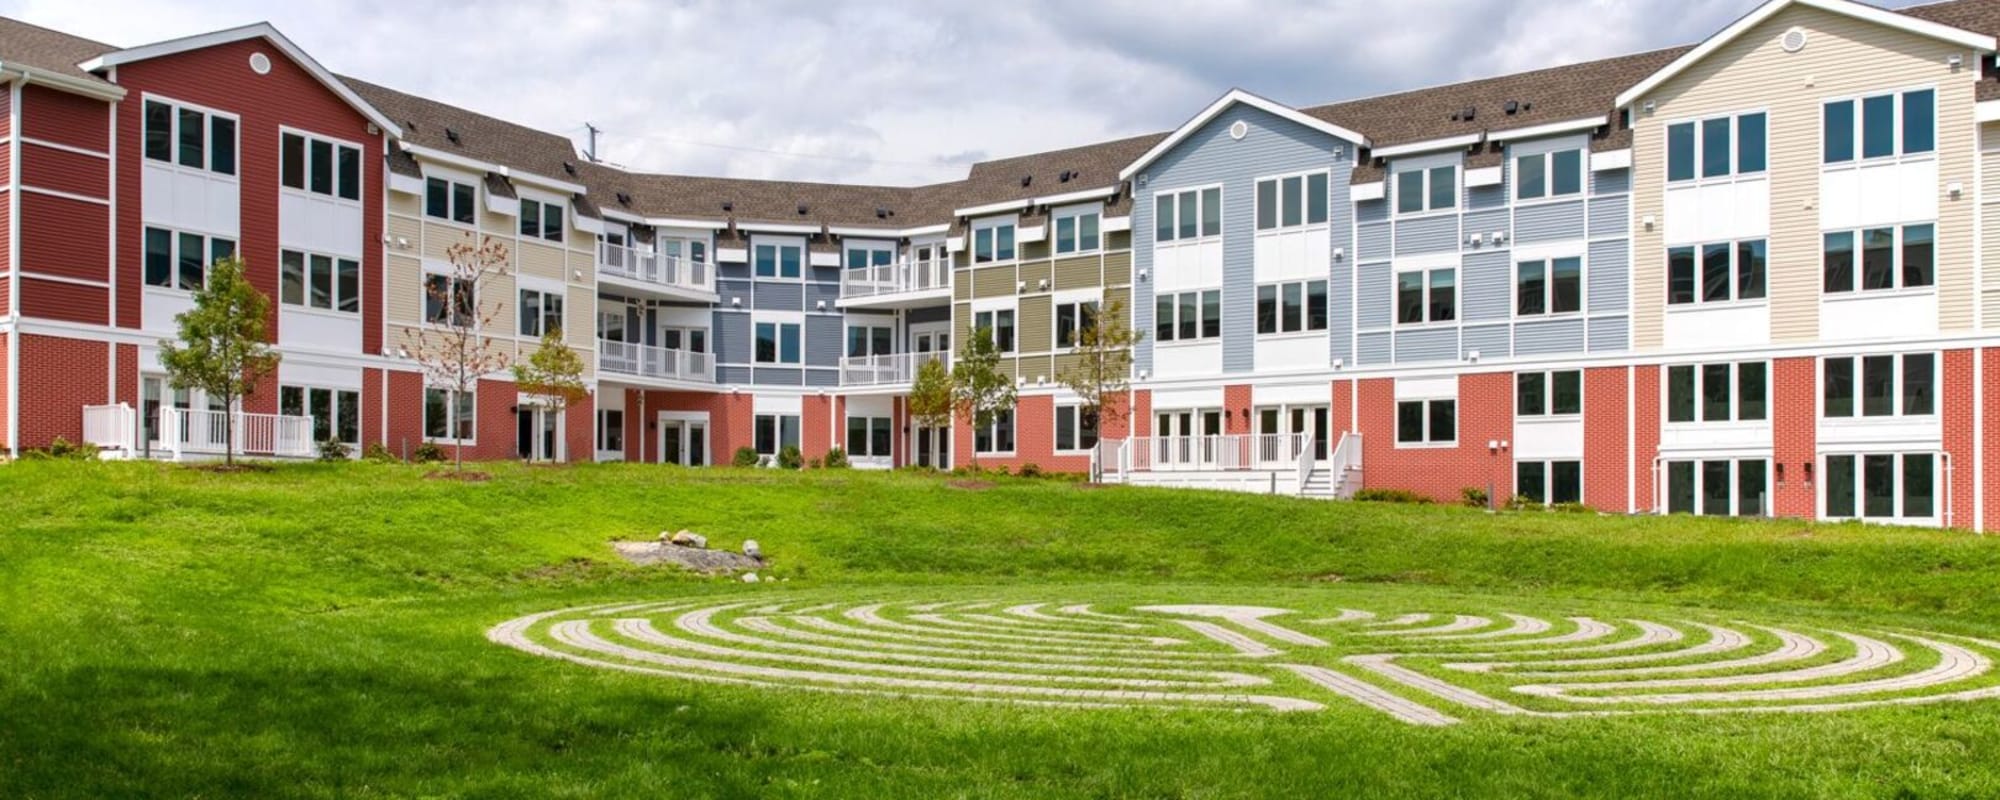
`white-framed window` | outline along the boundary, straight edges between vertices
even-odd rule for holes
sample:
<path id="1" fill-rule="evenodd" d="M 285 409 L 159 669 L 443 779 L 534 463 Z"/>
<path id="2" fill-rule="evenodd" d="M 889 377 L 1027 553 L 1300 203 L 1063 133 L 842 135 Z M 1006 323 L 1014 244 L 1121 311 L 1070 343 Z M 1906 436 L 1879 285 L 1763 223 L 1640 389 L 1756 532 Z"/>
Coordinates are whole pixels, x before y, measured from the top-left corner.
<path id="1" fill-rule="evenodd" d="M 1925 522 L 1940 517 L 1941 505 L 1938 496 L 1940 455 L 1929 452 L 1910 453 L 1849 453 L 1824 455 L 1823 482 L 1824 516 L 1829 519 L 1856 519 Z"/>
<path id="2" fill-rule="evenodd" d="M 1583 495 L 1581 462 L 1577 460 L 1527 460 L 1516 462 L 1515 496 L 1534 503 L 1548 505 L 1581 503 Z"/>
<path id="3" fill-rule="evenodd" d="M 975 451 L 982 454 L 1011 454 L 1015 448 L 1014 409 L 1008 409 L 996 413 L 992 424 L 974 429 L 974 443 Z"/>
<path id="4" fill-rule="evenodd" d="M 1425 167 L 1413 167 L 1393 172 L 1396 213 L 1406 215 L 1448 210 L 1456 207 L 1459 188 L 1458 168 L 1456 163 Z"/>
<path id="5" fill-rule="evenodd" d="M 1328 326 L 1327 282 L 1322 279 L 1261 285 L 1257 287 L 1257 333 L 1261 335 L 1284 334 L 1326 330 Z"/>
<path id="6" fill-rule="evenodd" d="M 1155 194 L 1155 243 L 1191 240 L 1222 236 L 1223 190 L 1219 187 L 1200 187 Z"/>
<path id="7" fill-rule="evenodd" d="M 888 458 L 893 456 L 893 419 L 889 417 L 871 417 L 849 416 L 847 420 L 847 454 L 852 457 Z"/>
<path id="8" fill-rule="evenodd" d="M 1455 267 L 1404 270 L 1397 272 L 1397 323 L 1408 325 L 1447 322 L 1456 320 L 1457 296 Z"/>
<path id="9" fill-rule="evenodd" d="M 1069 348 L 1077 346 L 1084 331 L 1096 329 L 1100 307 L 1099 301 L 1092 299 L 1087 300 L 1071 300 L 1054 303 L 1054 341 L 1058 348 Z"/>
<path id="10" fill-rule="evenodd" d="M 622 452 L 624 448 L 624 415 L 622 409 L 598 409 L 597 414 L 596 449 L 605 452 Z"/>
<path id="11" fill-rule="evenodd" d="M 1080 404 L 1062 404 L 1055 407 L 1055 450 L 1059 452 L 1086 452 L 1095 448 L 1098 442 L 1097 416 L 1086 412 Z"/>
<path id="12" fill-rule="evenodd" d="M 973 315 L 973 332 L 986 331 L 999 353 L 1015 353 L 1016 341 L 1016 310 L 1012 308 L 996 308 L 975 311 Z"/>
<path id="13" fill-rule="evenodd" d="M 753 431 L 754 447 L 759 455 L 767 457 L 775 457 L 786 447 L 796 448 L 800 446 L 801 417 L 797 415 L 773 414 L 757 414 L 753 420 Z"/>
<path id="14" fill-rule="evenodd" d="M 1666 417 L 1669 423 L 1765 421 L 1769 418 L 1769 367 L 1767 362 L 1684 364 L 1667 366 Z"/>
<path id="15" fill-rule="evenodd" d="M 360 308 L 360 265 L 358 260 L 286 249 L 280 252 L 280 298 L 283 305 L 358 314 Z"/>
<path id="16" fill-rule="evenodd" d="M 1220 339 L 1222 327 L 1221 289 L 1210 289 L 1157 295 L 1155 299 L 1155 342 L 1191 341 L 1202 339 Z"/>
<path id="17" fill-rule="evenodd" d="M 359 445 L 360 395 L 358 391 L 293 385 L 280 385 L 280 413 L 289 416 L 312 415 L 314 422 L 314 442 L 337 441 L 351 445 Z"/>
<path id="18" fill-rule="evenodd" d="M 1517 372 L 1516 415 L 1522 417 L 1581 416 L 1582 411 L 1582 372 L 1578 370 L 1558 370 L 1546 372 Z"/>
<path id="19" fill-rule="evenodd" d="M 1328 173 L 1323 171 L 1294 175 L 1259 178 L 1255 184 L 1255 229 L 1260 232 L 1278 230 L 1309 225 L 1325 224 L 1329 217 L 1329 194 Z"/>
<path id="20" fill-rule="evenodd" d="M 705 353 L 708 328 L 696 326 L 661 326 L 657 330 L 658 343 L 661 348 L 696 353 Z"/>
<path id="21" fill-rule="evenodd" d="M 1826 232 L 1823 236 L 1823 289 L 1826 294 L 1883 291 L 1929 287 L 1935 285 L 1935 225 L 1930 223 L 1896 226 L 1882 226 L 1853 231 Z"/>
<path id="22" fill-rule="evenodd" d="M 846 355 L 852 358 L 871 356 L 889 355 L 893 353 L 893 327 L 889 325 L 871 325 L 849 324 L 847 328 L 847 338 Z"/>
<path id="23" fill-rule="evenodd" d="M 470 443 L 476 439 L 476 391 L 460 392 L 454 389 L 428 386 L 425 393 L 424 422 L 424 434 L 427 439 Z"/>
<path id="24" fill-rule="evenodd" d="M 428 177 L 426 183 L 425 215 L 431 218 L 466 225 L 475 224 L 477 209 L 477 190 L 472 184 L 440 177 Z"/>
<path id="25" fill-rule="evenodd" d="M 1054 214 L 1054 250 L 1059 255 L 1096 252 L 1101 249 L 1101 205 L 1056 210 Z"/>
<path id="26" fill-rule="evenodd" d="M 875 241 L 850 240 L 843 243 L 844 263 L 845 269 L 858 270 L 874 267 L 887 267 L 895 261 L 895 245 L 889 242 Z"/>
<path id="27" fill-rule="evenodd" d="M 560 291 L 549 291 L 533 288 L 522 288 L 519 293 L 519 332 L 521 336 L 540 337 L 552 332 L 565 328 L 564 316 L 565 297 Z"/>
<path id="28" fill-rule="evenodd" d="M 524 238 L 537 238 L 561 243 L 564 239 L 564 223 L 565 205 L 542 201 L 523 197 L 520 201 L 519 228 L 520 236 Z"/>
<path id="29" fill-rule="evenodd" d="M 1925 88 L 1908 91 L 1826 101 L 1822 106 L 1823 163 L 1829 165 L 1933 153 L 1936 148 L 1936 118 L 1935 89 Z"/>
<path id="30" fill-rule="evenodd" d="M 707 263 L 708 240 L 702 239 L 695 239 L 683 237 L 663 237 L 657 239 L 655 246 L 657 252 L 676 260 L 685 259 L 689 262 L 703 264 Z"/>
<path id="31" fill-rule="evenodd" d="M 165 99 L 149 97 L 144 100 L 143 124 L 144 154 L 147 160 L 229 176 L 237 176 L 239 147 L 238 120 L 235 116 Z"/>
<path id="32" fill-rule="evenodd" d="M 1768 254 L 1766 239 L 1756 239 L 1671 247 L 1667 251 L 1668 305 L 1720 303 L 1744 300 L 1760 300 L 1766 297 Z"/>
<path id="33" fill-rule="evenodd" d="M 1673 182 L 1718 179 L 1741 175 L 1765 173 L 1768 165 L 1767 141 L 1768 115 L 1762 111 L 1670 123 L 1667 127 L 1667 180 Z"/>
<path id="34" fill-rule="evenodd" d="M 1930 352 L 1915 353 L 1828 357 L 1822 358 L 1822 417 L 1829 418 L 1916 416 L 1929 416 L 1937 413 L 1938 354 Z"/>
<path id="35" fill-rule="evenodd" d="M 754 241 L 752 258 L 755 278 L 800 279 L 805 256 L 805 244 L 801 241 Z"/>
<path id="36" fill-rule="evenodd" d="M 1016 257 L 1016 219 L 1012 217 L 980 219 L 972 224 L 973 245 L 972 250 L 973 263 L 978 264 L 1013 261 Z"/>
<path id="37" fill-rule="evenodd" d="M 472 280 L 439 273 L 426 273 L 424 277 L 423 290 L 424 318 L 427 322 L 457 326 L 477 324 L 477 307 L 476 284 Z"/>
<path id="38" fill-rule="evenodd" d="M 1398 400 L 1397 405 L 1397 420 L 1396 439 L 1398 446 L 1451 445 L 1456 443 L 1457 422 L 1456 417 L 1457 405 L 1455 399 L 1431 399 L 1427 400 Z"/>
<path id="39" fill-rule="evenodd" d="M 147 286 L 192 291 L 204 286 L 208 268 L 214 263 L 233 256 L 236 251 L 236 242 L 230 239 L 148 226 L 144 232 L 144 277 Z"/>
<path id="40" fill-rule="evenodd" d="M 1518 201 L 1563 197 L 1581 194 L 1584 186 L 1584 151 L 1581 147 L 1554 151 L 1520 155 L 1514 159 L 1514 177 L 1515 197 Z"/>
<path id="41" fill-rule="evenodd" d="M 802 348 L 801 343 L 802 323 L 766 320 L 754 322 L 754 362 L 761 364 L 802 364 Z"/>
<path id="42" fill-rule="evenodd" d="M 356 145 L 334 141 L 313 135 L 284 130 L 281 135 L 280 161 L 281 187 L 351 201 L 359 201 L 362 193 L 362 149 Z"/>
<path id="43" fill-rule="evenodd" d="M 1583 304 L 1583 258 L 1576 256 L 1528 259 L 1517 262 L 1515 288 L 1515 311 L 1517 316 L 1547 316 L 1581 313 Z"/>
<path id="44" fill-rule="evenodd" d="M 1769 461 L 1762 458 L 1702 458 L 1666 461 L 1664 465 L 1666 509 L 1668 513 L 1753 517 L 1768 516 L 1770 512 Z"/>

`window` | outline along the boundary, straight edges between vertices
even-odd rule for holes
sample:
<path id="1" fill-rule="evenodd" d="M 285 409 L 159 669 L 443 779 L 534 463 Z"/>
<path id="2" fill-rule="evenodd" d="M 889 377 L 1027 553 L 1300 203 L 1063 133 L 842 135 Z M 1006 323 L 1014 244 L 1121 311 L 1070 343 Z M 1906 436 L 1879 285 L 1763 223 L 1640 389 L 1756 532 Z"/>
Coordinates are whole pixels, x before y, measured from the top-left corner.
<path id="1" fill-rule="evenodd" d="M 1220 188 L 1207 188 L 1155 194 L 1156 243 L 1221 236 L 1222 197 Z"/>
<path id="2" fill-rule="evenodd" d="M 1825 358 L 1823 362 L 1822 415 L 1828 418 L 1856 417 L 1858 388 L 1859 415 L 1865 417 L 1932 415 L 1936 412 L 1936 355 L 1932 353 Z"/>
<path id="3" fill-rule="evenodd" d="M 476 195 L 473 185 L 433 177 L 426 180 L 426 215 L 432 218 L 451 221 L 469 225 L 474 223 Z"/>
<path id="4" fill-rule="evenodd" d="M 844 264 L 848 270 L 860 270 L 872 267 L 888 267 L 894 260 L 895 253 L 894 246 L 889 244 L 848 242 L 845 248 Z"/>
<path id="5" fill-rule="evenodd" d="M 596 449 L 600 451 L 623 452 L 623 413 L 621 409 L 598 409 L 597 416 Z"/>
<path id="6" fill-rule="evenodd" d="M 476 402 L 474 392 L 461 392 L 446 388 L 427 388 L 425 396 L 424 424 L 426 438 L 470 442 L 475 439 Z"/>
<path id="7" fill-rule="evenodd" d="M 1058 212 L 1055 218 L 1055 253 L 1060 254 L 1095 252 L 1101 248 L 1100 221 L 1101 211 L 1084 211 Z"/>
<path id="8" fill-rule="evenodd" d="M 1011 309 L 998 309 L 974 313 L 974 331 L 986 331 L 998 351 L 1002 353 L 1010 353 L 1015 351 L 1015 311 Z"/>
<path id="9" fill-rule="evenodd" d="M 1304 175 L 1261 179 L 1256 182 L 1256 230 L 1263 231 L 1307 225 L 1325 224 L 1328 220 L 1328 174 L 1323 172 Z"/>
<path id="10" fill-rule="evenodd" d="M 1419 324 L 1427 322 L 1444 322 L 1454 320 L 1456 309 L 1456 275 L 1454 267 L 1426 270 L 1416 270 L 1398 273 L 1397 286 L 1398 322 L 1402 324 Z"/>
<path id="11" fill-rule="evenodd" d="M 1423 169 L 1411 169 L 1397 172 L 1395 185 L 1397 212 L 1403 214 L 1419 213 L 1455 208 L 1458 186 L 1456 164 Z"/>
<path id="12" fill-rule="evenodd" d="M 1397 405 L 1397 444 L 1451 444 L 1456 442 L 1456 400 L 1435 399 L 1399 401 Z"/>
<path id="13" fill-rule="evenodd" d="M 1524 261 L 1517 265 L 1516 299 L 1517 316 L 1576 313 L 1582 310 L 1582 259 L 1578 257 L 1561 258 Z"/>
<path id="14" fill-rule="evenodd" d="M 847 329 L 847 356 L 853 358 L 889 355 L 893 353 L 893 328 L 889 326 L 874 326 L 850 325 Z"/>
<path id="15" fill-rule="evenodd" d="M 519 231 L 522 237 L 543 239 L 556 242 L 564 241 L 564 205 L 544 202 L 525 198 L 520 201 Z"/>
<path id="16" fill-rule="evenodd" d="M 1076 347 L 1079 343 L 1081 334 L 1087 330 L 1095 330 L 1100 306 L 1096 301 L 1059 302 L 1055 306 L 1055 342 L 1058 347 Z"/>
<path id="17" fill-rule="evenodd" d="M 888 417 L 848 417 L 846 447 L 848 456 L 888 458 L 893 456 L 893 420 Z"/>
<path id="18" fill-rule="evenodd" d="M 1262 334 L 1284 334 L 1308 331 L 1322 331 L 1327 329 L 1327 286 L 1324 280 L 1261 285 L 1257 289 L 1257 333 Z"/>
<path id="19" fill-rule="evenodd" d="M 1860 159 L 1872 159 L 1934 152 L 1935 148 L 1935 91 L 1929 89 L 1828 102 L 1823 105 L 1823 162 L 1827 164 L 1847 163 L 1856 160 L 1857 148 Z"/>
<path id="20" fill-rule="evenodd" d="M 800 442 L 801 418 L 797 415 L 758 414 L 753 419 L 753 436 L 756 452 L 763 456 L 774 458 L 786 447 L 797 448 Z"/>
<path id="21" fill-rule="evenodd" d="M 147 99 L 143 114 L 145 153 L 147 159 L 230 176 L 237 175 L 238 136 L 236 119 L 159 100 Z"/>
<path id="22" fill-rule="evenodd" d="M 1097 419 L 1096 415 L 1088 413 L 1080 405 L 1058 405 L 1055 410 L 1055 450 L 1060 451 L 1087 451 L 1096 447 L 1098 442 Z"/>
<path id="23" fill-rule="evenodd" d="M 1202 290 L 1156 296 L 1155 329 L 1155 342 L 1186 341 L 1221 338 L 1221 290 Z"/>
<path id="24" fill-rule="evenodd" d="M 426 274 L 424 280 L 425 296 L 424 300 L 425 318 L 427 322 L 458 327 L 476 325 L 475 311 L 477 303 L 475 285 L 471 280 L 439 274 Z"/>
<path id="25" fill-rule="evenodd" d="M 1676 247 L 1668 250 L 1668 303 L 1672 305 L 1763 299 L 1766 295 L 1768 260 L 1767 241 L 1759 239 Z"/>
<path id="26" fill-rule="evenodd" d="M 1825 457 L 1825 516 L 1834 519 L 1898 519 L 1927 520 L 1937 516 L 1937 456 L 1931 453 L 1829 455 Z"/>
<path id="27" fill-rule="evenodd" d="M 564 297 L 562 293 L 523 288 L 520 292 L 519 309 L 520 322 L 519 333 L 524 336 L 540 337 L 564 328 Z"/>
<path id="28" fill-rule="evenodd" d="M 191 291 L 199 289 L 205 284 L 206 271 L 214 262 L 233 257 L 236 245 L 233 240 L 149 227 L 145 229 L 144 246 L 144 278 L 148 286 Z"/>
<path id="29" fill-rule="evenodd" d="M 1767 115 L 1759 112 L 1671 124 L 1668 128 L 1668 181 L 1681 181 L 1763 173 L 1767 165 Z"/>
<path id="30" fill-rule="evenodd" d="M 1012 409 L 997 412 L 991 425 L 974 429 L 974 450 L 979 453 L 1011 453 L 1015 450 L 1014 413 Z"/>
<path id="31" fill-rule="evenodd" d="M 773 364 L 801 364 L 801 323 L 759 322 L 755 324 L 754 359 L 756 363 Z"/>
<path id="32" fill-rule="evenodd" d="M 1769 508 L 1768 462 L 1763 459 L 1709 459 L 1697 461 L 1670 461 L 1665 464 L 1667 513 L 1697 514 L 1712 516 L 1766 516 Z"/>
<path id="33" fill-rule="evenodd" d="M 281 278 L 280 299 L 286 305 L 354 313 L 359 311 L 360 285 L 360 268 L 357 260 L 287 250 L 280 253 Z"/>
<path id="34" fill-rule="evenodd" d="M 1926 287 L 1933 286 L 1935 278 L 1935 227 L 1929 223 L 1826 233 L 1823 238 L 1823 290 L 1829 294 L 1850 292 L 1858 291 L 1876 291 Z M 1860 250 L 1858 266 L 1856 257 L 1857 241 Z"/>
<path id="35" fill-rule="evenodd" d="M 1697 422 L 1697 409 L 1702 422 L 1759 421 L 1768 419 L 1768 368 L 1765 362 L 1744 362 L 1734 364 L 1674 365 L 1667 368 L 1667 421 L 1672 424 Z"/>
<path id="36" fill-rule="evenodd" d="M 1583 182 L 1583 166 L 1582 149 L 1570 149 L 1554 152 L 1520 156 L 1515 159 L 1515 177 L 1516 199 L 1525 200 L 1581 194 Z"/>
<path id="37" fill-rule="evenodd" d="M 361 192 L 361 153 L 360 148 L 288 132 L 281 134 L 280 168 L 282 187 L 348 200 L 359 200 Z M 468 198 L 465 218 L 456 221 L 471 223 L 471 204 Z M 432 213 L 437 218 L 453 218 L 447 215 Z"/>
<path id="38" fill-rule="evenodd" d="M 772 278 L 791 279 L 801 277 L 804 248 L 802 244 L 756 243 L 753 248 L 754 273 L 757 278 Z"/>
<path id="39" fill-rule="evenodd" d="M 1582 478 L 1580 461 L 1572 460 L 1554 461 L 1517 461 L 1515 495 L 1538 504 L 1573 504 L 1582 502 L 1581 482 Z"/>
<path id="40" fill-rule="evenodd" d="M 1016 225 L 1012 219 L 1001 221 L 990 220 L 975 223 L 973 233 L 973 260 L 974 264 L 1010 261 L 1016 259 L 1016 245 L 1015 241 Z"/>
<path id="41" fill-rule="evenodd" d="M 359 392 L 353 391 L 295 386 L 280 386 L 280 413 L 289 416 L 313 416 L 314 442 L 336 441 L 352 445 L 359 444 L 359 417 L 360 411 Z"/>
<path id="42" fill-rule="evenodd" d="M 1549 372 L 1525 372 L 1517 374 L 1517 417 L 1533 417 L 1551 415 L 1581 415 L 1582 389 L 1582 372 L 1577 370 Z"/>

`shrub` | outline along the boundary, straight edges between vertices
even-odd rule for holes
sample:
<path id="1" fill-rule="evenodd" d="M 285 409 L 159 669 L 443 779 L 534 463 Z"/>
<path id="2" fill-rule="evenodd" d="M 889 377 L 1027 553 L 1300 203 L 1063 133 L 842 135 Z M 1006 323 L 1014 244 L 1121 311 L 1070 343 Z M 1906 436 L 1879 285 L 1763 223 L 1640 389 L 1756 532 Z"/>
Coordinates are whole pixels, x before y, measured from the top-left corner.
<path id="1" fill-rule="evenodd" d="M 352 450 L 344 443 L 334 439 L 329 439 L 320 443 L 318 450 L 318 460 L 322 462 L 340 462 L 349 460 Z"/>
<path id="2" fill-rule="evenodd" d="M 1009 466 L 1002 464 L 992 469 L 992 473 L 999 476 L 1006 476 L 1010 474 Z"/>
<path id="3" fill-rule="evenodd" d="M 1536 511 L 1543 510 L 1543 505 L 1540 501 L 1520 494 L 1516 494 L 1509 497 L 1504 507 L 1511 511 Z"/>
<path id="4" fill-rule="evenodd" d="M 1039 478 L 1045 476 L 1042 470 L 1037 464 L 1030 462 L 1022 465 L 1019 469 L 1018 473 L 1021 478 Z"/>
<path id="5" fill-rule="evenodd" d="M 1549 510 L 1562 513 L 1596 513 L 1595 509 L 1586 504 L 1578 502 L 1567 502 L 1555 504 L 1549 507 Z"/>
<path id="6" fill-rule="evenodd" d="M 758 454 L 753 447 L 745 446 L 737 448 L 732 458 L 732 466 L 739 468 L 746 468 L 759 466 L 761 462 Z"/>
<path id="7" fill-rule="evenodd" d="M 416 448 L 412 455 L 411 460 L 415 463 L 435 463 L 447 460 L 448 456 L 441 446 L 433 442 L 424 442 Z"/>
<path id="8" fill-rule="evenodd" d="M 816 470 L 822 469 L 822 460 L 819 458 L 812 458 L 806 464 L 806 468 Z"/>
<path id="9" fill-rule="evenodd" d="M 1424 505 L 1433 503 L 1431 498 L 1408 490 L 1396 489 L 1372 488 L 1359 490 L 1353 497 L 1358 501 L 1415 504 Z"/>
<path id="10" fill-rule="evenodd" d="M 795 470 L 800 469 L 803 463 L 802 455 L 798 447 L 788 445 L 783 447 L 778 455 L 778 466 L 782 469 Z"/>
<path id="11" fill-rule="evenodd" d="M 1477 508 L 1487 508 L 1489 501 L 1489 495 L 1484 489 L 1477 487 L 1464 487 L 1461 491 L 1462 502 L 1468 507 Z"/>
<path id="12" fill-rule="evenodd" d="M 24 451 L 23 458 L 38 460 L 95 460 L 98 456 L 98 449 L 95 445 L 71 443 L 65 437 L 57 436 L 47 448 Z"/>
<path id="13" fill-rule="evenodd" d="M 843 448 L 836 447 L 829 450 L 824 458 L 823 467 L 829 469 L 847 469 L 850 465 L 846 452 Z"/>
<path id="14" fill-rule="evenodd" d="M 375 442 L 367 445 L 364 449 L 363 459 L 373 462 L 384 463 L 394 463 L 400 460 L 390 449 L 380 442 Z"/>

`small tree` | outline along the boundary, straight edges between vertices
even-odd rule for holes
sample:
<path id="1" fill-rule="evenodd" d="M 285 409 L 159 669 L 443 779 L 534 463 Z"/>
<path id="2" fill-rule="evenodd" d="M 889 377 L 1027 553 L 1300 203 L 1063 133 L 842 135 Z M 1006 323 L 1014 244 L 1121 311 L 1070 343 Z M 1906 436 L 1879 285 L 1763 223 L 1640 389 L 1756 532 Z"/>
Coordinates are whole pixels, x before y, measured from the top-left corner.
<path id="1" fill-rule="evenodd" d="M 919 427 L 948 430 L 955 407 L 955 397 L 951 374 L 942 357 L 924 358 L 918 366 L 907 401 L 907 407 L 911 422 Z M 947 469 L 950 465 L 938 465 Z"/>
<path id="2" fill-rule="evenodd" d="M 961 353 L 951 370 L 953 404 L 958 416 L 977 431 L 993 424 L 999 413 L 1014 407 L 1018 395 L 1015 381 L 1000 370 L 1000 352 L 993 341 L 990 329 L 982 327 L 976 330 L 962 346 Z M 976 446 L 972 455 L 973 466 L 978 467 Z"/>
<path id="3" fill-rule="evenodd" d="M 1073 358 L 1059 373 L 1058 380 L 1076 394 L 1082 402 L 1081 412 L 1101 434 L 1105 422 L 1122 418 L 1127 408 L 1117 401 L 1129 391 L 1133 349 L 1145 336 L 1131 326 L 1123 302 L 1114 300 L 1093 318 L 1086 315 L 1071 352 Z M 1101 480 L 1101 474 L 1092 474 L 1092 480 Z M 1093 471 L 1101 468 L 1093 462 Z"/>
<path id="4" fill-rule="evenodd" d="M 575 350 L 566 344 L 560 328 L 550 328 L 543 336 L 538 347 L 524 363 L 517 363 L 511 368 L 517 384 L 524 393 L 544 399 L 543 407 L 560 418 L 568 407 L 583 401 L 587 394 L 583 377 L 584 363 Z"/>
<path id="5" fill-rule="evenodd" d="M 457 397 L 471 393 L 481 377 L 504 368 L 509 359 L 483 335 L 497 319 L 498 305 L 482 302 L 492 278 L 505 274 L 510 255 L 505 245 L 489 237 L 477 246 L 465 241 L 450 246 L 445 253 L 450 269 L 442 274 L 425 274 L 426 307 L 424 321 L 418 330 L 405 330 L 407 348 L 423 370 L 427 384 L 454 390 L 453 408 Z M 462 447 L 453 447 L 454 471 L 462 471 Z"/>
<path id="6" fill-rule="evenodd" d="M 234 256 L 217 261 L 211 266 L 203 285 L 192 292 L 193 308 L 176 316 L 179 338 L 160 341 L 160 357 L 174 389 L 198 389 L 223 402 L 225 463 L 233 465 L 235 408 L 242 399 L 251 396 L 257 383 L 275 369 L 281 357 L 268 346 L 265 331 L 270 299 L 248 281 L 244 261 Z"/>

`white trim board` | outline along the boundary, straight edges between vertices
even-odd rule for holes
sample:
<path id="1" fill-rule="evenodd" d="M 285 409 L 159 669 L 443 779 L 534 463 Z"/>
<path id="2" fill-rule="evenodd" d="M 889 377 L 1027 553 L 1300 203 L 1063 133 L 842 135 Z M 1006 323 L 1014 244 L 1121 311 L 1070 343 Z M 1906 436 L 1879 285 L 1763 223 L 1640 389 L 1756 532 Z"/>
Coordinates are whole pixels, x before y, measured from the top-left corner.
<path id="1" fill-rule="evenodd" d="M 1276 102 L 1240 89 L 1231 89 L 1117 174 L 1120 180 L 1129 180 L 1142 169 L 1162 157 L 1231 107 L 1239 104 L 1248 105 L 1281 118 L 1363 147 L 1369 146 L 1369 140 L 1359 133 L 1335 124 L 1321 120 Z"/>
<path id="2" fill-rule="evenodd" d="M 294 62 L 302 67 L 316 80 L 392 137 L 401 138 L 403 134 L 400 127 L 354 92 L 347 84 L 328 70 L 271 25 L 263 22 L 170 40 L 107 53 L 78 64 L 81 70 L 92 72 L 121 65 L 256 38 L 264 38 Z"/>

